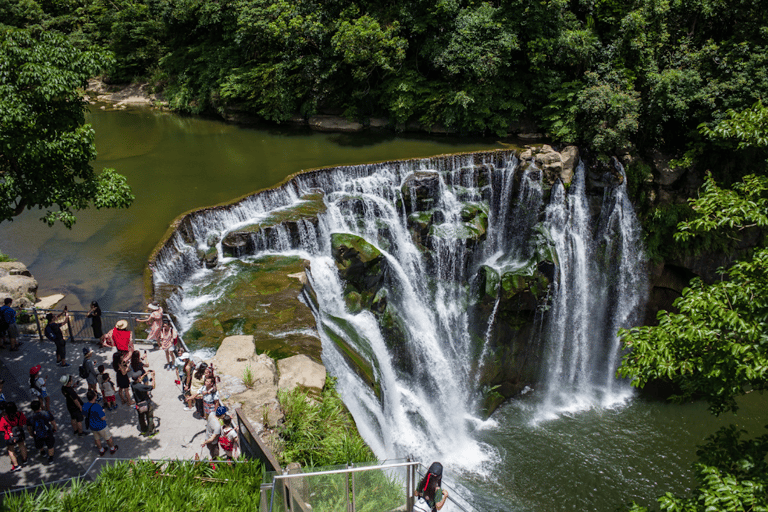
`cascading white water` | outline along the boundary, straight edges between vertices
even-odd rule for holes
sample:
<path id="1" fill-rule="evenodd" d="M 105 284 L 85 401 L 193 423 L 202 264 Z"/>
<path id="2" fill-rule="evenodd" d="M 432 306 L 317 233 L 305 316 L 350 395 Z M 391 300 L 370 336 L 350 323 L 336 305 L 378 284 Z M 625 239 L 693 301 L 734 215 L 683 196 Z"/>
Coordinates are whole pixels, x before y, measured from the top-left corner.
<path id="1" fill-rule="evenodd" d="M 579 165 L 567 195 L 561 184 L 556 184 L 546 211 L 546 223 L 555 245 L 560 264 L 555 275 L 553 304 L 547 331 L 548 351 L 542 386 L 544 395 L 539 419 L 556 417 L 563 413 L 622 402 L 631 392 L 630 383 L 616 379 L 615 374 L 620 361 L 621 347 L 617 334 L 619 328 L 629 327 L 641 312 L 645 301 L 644 264 L 639 225 L 626 194 L 626 181 L 622 166 L 616 161 L 616 170 L 620 177 L 620 183 L 612 187 L 606 187 L 599 224 L 596 229 L 592 227 L 584 193 L 585 173 L 583 164 Z"/>
<path id="2" fill-rule="evenodd" d="M 196 299 L 190 296 L 214 272 L 200 268 L 198 250 L 237 227 L 265 217 L 269 212 L 296 204 L 304 194 L 321 189 L 327 211 L 319 215 L 317 225 L 300 221 L 298 242 L 279 227 L 254 242 L 260 250 L 300 254 L 311 261 L 310 283 L 319 301 L 314 311 L 323 343 L 323 361 L 338 381 L 339 389 L 366 440 L 380 458 L 413 454 L 424 461 L 439 457 L 447 465 L 476 469 L 481 461 L 494 457 L 493 449 L 476 442 L 472 431 L 482 423 L 476 407 L 477 392 L 473 369 L 477 357 L 469 331 L 469 282 L 481 264 L 498 269 L 515 267 L 531 256 L 529 239 L 542 214 L 543 194 L 540 172 L 534 167 L 521 171 L 512 152 L 480 161 L 472 155 L 331 169 L 299 175 L 281 187 L 246 200 L 229 209 L 211 209 L 182 221 L 179 230 L 159 253 L 154 269 L 155 282 L 184 286 L 170 302 L 176 313 L 192 321 Z M 576 399 L 598 404 L 615 395 L 613 374 L 618 354 L 615 329 L 626 325 L 642 300 L 640 278 L 629 270 L 639 254 L 638 230 L 623 186 L 608 191 L 595 240 L 586 206 L 584 169 L 580 166 L 568 193 L 559 182 L 553 188 L 543 224 L 550 234 L 560 262 L 551 294 L 552 306 L 540 331 L 545 338 L 538 344 L 547 350 L 544 411 L 567 409 Z M 389 270 L 389 303 L 402 322 L 409 357 L 413 364 L 407 373 L 393 362 L 394 356 L 372 312 L 349 313 L 343 295 L 344 288 L 331 253 L 331 233 L 349 233 L 363 238 L 381 251 Z M 416 196 L 402 194 L 403 184 L 416 173 L 437 178 L 436 211 L 440 212 L 429 260 L 408 230 L 408 211 L 415 209 Z M 380 398 L 350 369 L 328 333 L 343 337 L 373 359 L 381 389 Z M 451 235 L 461 232 L 462 210 L 468 203 L 487 210 L 487 235 L 472 247 Z M 490 336 L 499 305 L 497 301 L 488 318 L 482 319 L 486 341 Z M 609 267 L 617 279 L 602 279 Z M 362 206 L 360 211 L 350 207 L 350 199 Z M 219 245 L 219 262 L 227 263 Z M 352 329 L 340 329 L 340 321 Z"/>

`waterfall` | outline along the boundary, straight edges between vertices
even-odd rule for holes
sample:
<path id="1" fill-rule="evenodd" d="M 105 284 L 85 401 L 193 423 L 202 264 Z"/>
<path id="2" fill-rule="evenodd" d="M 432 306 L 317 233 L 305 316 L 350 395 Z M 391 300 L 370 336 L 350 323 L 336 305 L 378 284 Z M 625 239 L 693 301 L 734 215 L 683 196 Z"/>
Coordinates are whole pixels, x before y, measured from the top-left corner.
<path id="1" fill-rule="evenodd" d="M 644 260 L 638 223 L 626 194 L 626 178 L 621 164 L 615 161 L 616 171 L 620 177 L 619 184 L 605 188 L 598 227 L 592 228 L 584 193 L 585 181 L 584 165 L 580 164 L 567 194 L 560 183 L 554 186 L 550 202 L 546 209 L 546 224 L 555 243 L 559 264 L 554 285 L 554 299 L 547 332 L 548 349 L 542 384 L 545 395 L 539 415 L 540 419 L 551 418 L 563 413 L 622 402 L 632 391 L 628 382 L 616 379 L 615 375 L 621 356 L 621 344 L 616 334 L 619 328 L 632 326 L 645 304 Z"/>
<path id="2" fill-rule="evenodd" d="M 157 252 L 153 267 L 155 284 L 179 287 L 168 302 L 187 329 L 194 319 L 196 304 L 209 300 L 223 271 L 207 270 L 200 262 L 200 253 L 215 240 L 219 264 L 233 260 L 222 249 L 222 240 L 227 234 L 303 202 L 308 194 L 321 192 L 325 209 L 312 221 L 300 218 L 292 229 L 282 224 L 255 234 L 242 243 L 248 254 L 268 253 L 299 254 L 310 261 L 307 280 L 318 301 L 307 301 L 313 309 L 323 346 L 323 363 L 338 378 L 338 388 L 365 439 L 381 459 L 412 454 L 425 461 L 440 457 L 444 464 L 475 468 L 494 456 L 494 450 L 474 440 L 473 431 L 484 423 L 478 405 L 477 369 L 482 368 L 495 327 L 509 311 L 503 311 L 501 284 L 482 319 L 471 316 L 481 310 L 470 286 L 482 267 L 500 276 L 509 271 L 536 272 L 537 247 L 532 238 L 549 239 L 558 261 L 551 287 L 541 292 L 541 303 L 551 306 L 544 318 L 537 313 L 536 346 L 544 350 L 543 411 L 566 410 L 573 402 L 610 403 L 625 387 L 613 377 L 620 353 L 615 331 L 629 323 L 642 301 L 642 281 L 635 267 L 643 255 L 638 241 L 639 231 L 623 185 L 606 187 L 603 210 L 595 227 L 589 216 L 584 166 L 580 165 L 568 190 L 558 181 L 552 188 L 546 207 L 542 172 L 533 165 L 522 170 L 514 152 L 508 151 L 334 168 L 299 174 L 275 189 L 252 196 L 232 206 L 199 210 L 178 221 L 176 230 Z M 329 242 L 335 233 L 358 236 L 379 251 L 387 271 L 387 313 L 397 320 L 405 343 L 394 347 L 373 311 L 350 312 L 344 299 L 344 286 Z M 354 373 L 332 338 L 342 338 L 371 361 L 380 390 L 376 392 Z M 428 235 L 416 236 L 412 225 L 421 221 L 421 216 L 430 218 Z M 420 185 L 432 187 L 426 200 L 417 190 Z M 473 325 L 481 326 L 473 338 Z"/>

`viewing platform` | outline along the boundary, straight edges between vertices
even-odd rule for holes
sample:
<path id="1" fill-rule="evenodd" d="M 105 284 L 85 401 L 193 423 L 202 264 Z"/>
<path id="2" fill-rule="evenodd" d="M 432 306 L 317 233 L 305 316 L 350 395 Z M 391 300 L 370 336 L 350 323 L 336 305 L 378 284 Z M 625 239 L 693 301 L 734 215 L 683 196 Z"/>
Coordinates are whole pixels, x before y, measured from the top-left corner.
<path id="1" fill-rule="evenodd" d="M 7 400 L 16 402 L 19 409 L 29 418 L 31 411 L 30 404 L 33 399 L 29 384 L 29 369 L 39 364 L 43 367 L 39 375 L 47 378 L 47 391 L 50 398 L 50 408 L 58 427 L 53 463 L 48 463 L 46 458 L 39 457 L 33 441 L 25 428 L 26 444 L 29 457 L 21 471 L 10 473 L 11 464 L 5 448 L 0 459 L 0 492 L 82 475 L 99 455 L 91 432 L 81 438 L 74 434 L 59 380 L 64 375 L 74 375 L 79 382 L 75 387 L 81 399 L 86 402 L 87 383 L 78 377 L 78 366 L 82 363 L 84 346 L 92 349 L 95 368 L 104 363 L 114 383 L 115 377 L 111 364 L 114 347 L 101 348 L 95 340 L 67 342 L 66 353 L 69 367 L 63 368 L 56 365 L 55 344 L 48 340 L 40 341 L 39 336 L 24 336 L 19 338 L 23 344 L 18 352 L 0 348 L 0 376 L 5 382 L 3 390 Z M 108 451 L 103 458 L 193 459 L 197 453 L 203 458 L 208 455 L 208 450 L 200 445 L 205 438 L 205 422 L 196 412 L 184 410 L 181 387 L 175 383 L 176 371 L 164 369 L 166 359 L 163 351 L 148 344 L 137 342 L 135 348 L 142 351 L 146 350 L 149 369 L 155 371 L 156 387 L 152 394 L 156 406 L 154 417 L 158 433 L 150 438 L 139 436 L 138 415 L 134 406 L 123 405 L 116 395 L 118 409 L 106 412 L 107 424 L 119 449 L 112 457 Z"/>

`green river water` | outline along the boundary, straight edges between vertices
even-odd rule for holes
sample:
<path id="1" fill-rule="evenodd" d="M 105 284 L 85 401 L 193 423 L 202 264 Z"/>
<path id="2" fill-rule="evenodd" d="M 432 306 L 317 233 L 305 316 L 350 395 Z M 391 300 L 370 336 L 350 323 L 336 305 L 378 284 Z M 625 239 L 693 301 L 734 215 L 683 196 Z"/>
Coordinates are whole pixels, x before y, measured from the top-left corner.
<path id="1" fill-rule="evenodd" d="M 37 220 L 41 213 L 31 210 L 12 222 L 0 224 L 0 249 L 25 263 L 40 283 L 39 296 L 62 291 L 71 308 L 80 308 L 97 299 L 105 310 L 143 310 L 143 276 L 149 255 L 176 216 L 188 210 L 224 202 L 276 184 L 289 175 L 304 169 L 500 148 L 504 144 L 492 140 L 462 141 L 445 138 L 326 134 L 293 129 L 243 128 L 212 120 L 180 117 L 144 109 L 106 112 L 95 106 L 87 119 L 96 128 L 97 168 L 113 167 L 126 176 L 137 198 L 129 210 L 81 212 L 72 231 L 59 226 L 49 228 Z M 742 400 L 740 415 L 712 418 L 702 404 L 675 405 L 634 398 L 616 408 L 584 412 L 537 424 L 533 423 L 534 399 L 525 398 L 503 406 L 476 436 L 492 446 L 498 460 L 474 473 L 455 475 L 472 493 L 477 510 L 613 510 L 632 499 L 650 505 L 654 497 L 669 491 L 681 493 L 691 484 L 690 466 L 695 456 L 695 445 L 721 425 L 734 422 L 756 435 L 768 421 L 768 408 L 765 396 L 751 395 Z"/>

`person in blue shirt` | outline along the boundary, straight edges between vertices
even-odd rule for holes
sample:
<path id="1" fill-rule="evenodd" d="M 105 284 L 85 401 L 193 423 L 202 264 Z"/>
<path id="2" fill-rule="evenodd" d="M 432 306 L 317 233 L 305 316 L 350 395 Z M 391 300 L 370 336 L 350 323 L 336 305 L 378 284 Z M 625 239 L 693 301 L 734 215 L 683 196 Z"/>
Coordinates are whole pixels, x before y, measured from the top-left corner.
<path id="1" fill-rule="evenodd" d="M 101 405 L 96 402 L 97 393 L 93 390 L 89 390 L 86 396 L 89 402 L 84 404 L 82 411 L 88 426 L 93 433 L 96 446 L 101 456 L 105 454 L 106 448 L 102 446 L 102 441 L 105 441 L 109 447 L 110 454 L 114 454 L 118 449 L 118 445 L 114 444 L 112 435 L 107 425 L 105 412 Z"/>
<path id="2" fill-rule="evenodd" d="M 13 299 L 11 298 L 4 298 L 4 305 L 0 309 L 0 313 L 2 316 L 3 323 L 7 325 L 3 340 L 4 343 L 5 338 L 9 338 L 10 342 L 10 351 L 18 351 L 21 344 L 17 342 L 18 334 L 18 327 L 16 323 L 16 311 L 11 306 Z"/>

